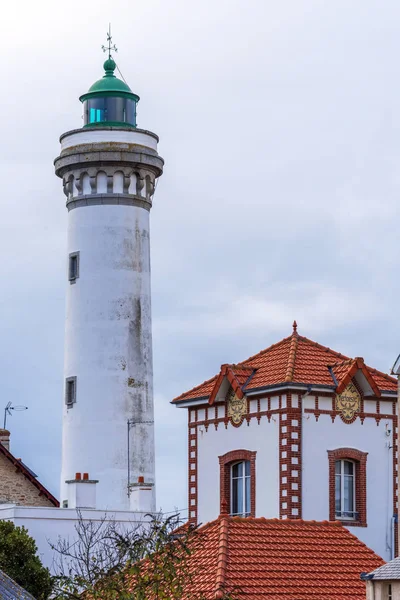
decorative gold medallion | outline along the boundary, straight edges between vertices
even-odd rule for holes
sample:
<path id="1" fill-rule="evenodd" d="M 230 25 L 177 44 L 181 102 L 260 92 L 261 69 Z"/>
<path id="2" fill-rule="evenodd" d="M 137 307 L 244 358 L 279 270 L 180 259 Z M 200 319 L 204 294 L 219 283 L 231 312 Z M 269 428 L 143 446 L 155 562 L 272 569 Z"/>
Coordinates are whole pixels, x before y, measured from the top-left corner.
<path id="1" fill-rule="evenodd" d="M 343 392 L 344 393 L 336 395 L 336 409 L 340 412 L 342 417 L 346 420 L 350 420 L 354 417 L 355 413 L 360 412 L 361 402 L 361 398 L 359 393 L 353 383 L 350 383 Z"/>
<path id="2" fill-rule="evenodd" d="M 239 399 L 231 387 L 227 397 L 228 408 L 227 412 L 232 421 L 234 425 L 239 425 L 243 417 L 247 412 L 247 401 L 246 397 Z"/>

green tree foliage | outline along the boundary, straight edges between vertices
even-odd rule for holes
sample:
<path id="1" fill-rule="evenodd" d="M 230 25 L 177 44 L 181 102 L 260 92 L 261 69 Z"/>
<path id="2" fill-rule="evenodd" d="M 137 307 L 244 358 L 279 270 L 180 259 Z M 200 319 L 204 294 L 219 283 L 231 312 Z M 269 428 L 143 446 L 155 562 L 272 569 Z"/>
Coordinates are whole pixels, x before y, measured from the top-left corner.
<path id="1" fill-rule="evenodd" d="M 16 527 L 12 522 L 4 521 L 0 521 L 0 569 L 31 594 L 38 600 L 47 600 L 52 590 L 52 579 L 49 570 L 43 566 L 40 559 L 37 554 L 37 547 L 35 542 L 29 535 L 27 531 L 24 527 Z"/>

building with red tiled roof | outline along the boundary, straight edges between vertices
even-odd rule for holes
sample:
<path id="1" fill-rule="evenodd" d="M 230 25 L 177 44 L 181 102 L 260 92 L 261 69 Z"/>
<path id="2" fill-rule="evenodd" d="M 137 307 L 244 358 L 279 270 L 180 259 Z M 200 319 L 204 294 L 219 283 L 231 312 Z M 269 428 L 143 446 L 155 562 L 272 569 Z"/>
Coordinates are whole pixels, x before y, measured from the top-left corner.
<path id="1" fill-rule="evenodd" d="M 397 525 L 396 473 L 397 431 L 397 380 L 365 364 L 362 357 L 351 358 L 300 335 L 294 322 L 292 335 L 237 364 L 222 364 L 219 374 L 172 400 L 176 407 L 188 409 L 188 461 L 189 519 L 193 524 L 215 520 L 226 500 L 231 514 L 284 519 L 341 520 L 347 528 L 387 561 L 394 557 Z"/>
<path id="2" fill-rule="evenodd" d="M 9 442 L 10 432 L 4 429 L 0 429 L 0 504 L 12 504 L 20 506 L 26 506 L 59 507 L 59 502 L 51 493 L 37 478 L 36 474 L 23 463 L 20 458 L 16 458 L 9 450 Z"/>

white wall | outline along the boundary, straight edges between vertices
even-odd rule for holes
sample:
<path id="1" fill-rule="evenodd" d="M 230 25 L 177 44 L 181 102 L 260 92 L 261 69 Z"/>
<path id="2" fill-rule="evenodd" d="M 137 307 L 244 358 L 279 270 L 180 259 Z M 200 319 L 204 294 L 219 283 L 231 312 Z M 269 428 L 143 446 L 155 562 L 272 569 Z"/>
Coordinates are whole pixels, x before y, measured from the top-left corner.
<path id="1" fill-rule="evenodd" d="M 218 457 L 232 450 L 244 449 L 257 452 L 256 459 L 256 516 L 263 516 L 269 518 L 279 518 L 279 416 L 274 414 L 269 424 L 267 417 L 262 417 L 259 425 L 256 418 L 252 418 L 248 426 L 245 420 L 239 428 L 233 426 L 229 423 L 226 430 L 224 423 L 220 423 L 216 431 L 214 425 L 210 425 L 206 433 L 204 426 L 198 426 L 198 523 L 205 523 L 218 517 L 220 509 L 220 470 Z"/>
<path id="2" fill-rule="evenodd" d="M 144 476 L 146 483 L 154 483 L 154 456 L 152 362 L 149 211 L 135 206 L 103 205 L 74 208 L 68 214 L 68 253 L 79 252 L 79 276 L 74 284 L 67 283 L 67 304 L 65 350 L 65 378 L 75 376 L 77 380 L 76 403 L 68 410 L 64 401 L 61 488 L 60 502 L 68 497 L 65 480 L 75 479 L 75 472 L 88 472 L 91 479 L 99 480 L 97 488 L 97 507 L 103 509 L 129 510 L 129 500 L 127 494 L 128 474 L 127 419 L 148 423 L 134 426 L 130 432 L 131 481 L 137 481 L 137 476 Z"/>
<path id="3" fill-rule="evenodd" d="M 78 522 L 78 516 L 76 510 L 68 509 L 37 507 L 24 507 L 12 505 L 0 505 L 0 520 L 9 520 L 19 527 L 25 526 L 30 536 L 34 538 L 38 548 L 38 553 L 44 565 L 54 572 L 54 559 L 57 555 L 51 548 L 49 542 L 56 544 L 58 539 L 68 539 L 72 542 L 77 537 L 75 527 Z M 146 514 L 121 511 L 106 512 L 97 510 L 81 510 L 82 520 L 87 521 L 99 522 L 105 517 L 112 519 L 123 528 L 134 528 L 147 520 Z"/>
<path id="4" fill-rule="evenodd" d="M 374 418 L 366 418 L 363 425 L 358 418 L 353 424 L 345 424 L 338 416 L 333 424 L 330 415 L 320 415 L 318 422 L 313 414 L 303 414 L 302 455 L 302 507 L 303 519 L 329 520 L 329 467 L 327 451 L 345 447 L 354 448 L 363 452 L 368 452 L 367 461 L 367 527 L 352 527 L 348 529 L 385 560 L 390 560 L 392 540 L 391 529 L 391 520 L 393 513 L 393 450 L 388 448 L 392 445 L 392 434 L 386 435 L 386 423 L 388 423 L 388 429 L 392 430 L 392 421 L 381 420 L 378 426 Z"/>
<path id="5" fill-rule="evenodd" d="M 93 128 L 84 128 L 79 130 L 75 130 L 67 133 L 61 136 L 61 151 L 77 145 L 91 144 L 93 143 L 116 142 L 142 146 L 157 150 L 158 137 L 154 134 L 145 130 L 135 129 L 123 130 L 113 129 L 107 130 L 103 128 L 97 130 Z"/>

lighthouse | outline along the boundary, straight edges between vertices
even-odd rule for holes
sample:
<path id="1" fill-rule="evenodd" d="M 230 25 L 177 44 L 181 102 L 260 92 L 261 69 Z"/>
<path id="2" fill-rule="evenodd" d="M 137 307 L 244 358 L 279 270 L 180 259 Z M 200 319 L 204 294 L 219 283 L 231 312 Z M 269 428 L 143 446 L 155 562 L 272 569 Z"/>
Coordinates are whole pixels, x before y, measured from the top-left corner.
<path id="1" fill-rule="evenodd" d="M 155 510 L 155 470 L 153 390 L 149 216 L 157 179 L 163 172 L 163 160 L 157 152 L 158 136 L 136 126 L 138 97 L 126 83 L 115 75 L 116 68 L 109 34 L 108 57 L 104 64 L 104 74 L 80 99 L 83 105 L 83 127 L 61 134 L 61 153 L 55 160 L 55 174 L 62 179 L 68 217 L 68 229 L 66 281 L 67 286 L 65 342 L 61 487 L 60 499 L 63 507 L 75 507 L 77 492 L 99 510 L 143 510 L 143 496 L 146 510 Z"/>

